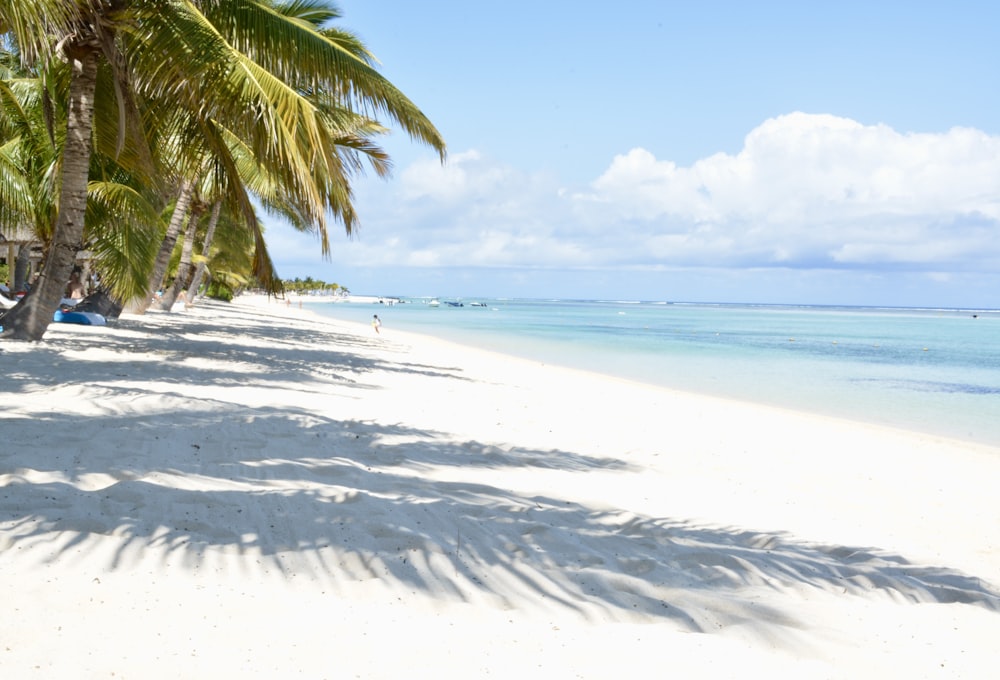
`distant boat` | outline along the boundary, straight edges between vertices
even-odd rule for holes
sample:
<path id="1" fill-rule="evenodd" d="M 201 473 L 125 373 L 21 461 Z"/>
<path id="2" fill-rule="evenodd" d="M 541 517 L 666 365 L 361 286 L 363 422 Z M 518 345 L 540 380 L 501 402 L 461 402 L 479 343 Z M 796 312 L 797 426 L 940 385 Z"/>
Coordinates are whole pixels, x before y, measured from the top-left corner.
<path id="1" fill-rule="evenodd" d="M 436 307 L 440 306 L 440 302 L 436 299 L 432 299 L 428 304 L 428 306 L 432 307 Z"/>
<path id="2" fill-rule="evenodd" d="M 470 306 L 481 307 L 487 307 L 487 304 L 480 302 L 472 302 L 471 301 Z"/>
<path id="3" fill-rule="evenodd" d="M 459 302 L 449 301 L 445 301 L 445 304 L 452 307 L 464 307 L 463 303 Z"/>

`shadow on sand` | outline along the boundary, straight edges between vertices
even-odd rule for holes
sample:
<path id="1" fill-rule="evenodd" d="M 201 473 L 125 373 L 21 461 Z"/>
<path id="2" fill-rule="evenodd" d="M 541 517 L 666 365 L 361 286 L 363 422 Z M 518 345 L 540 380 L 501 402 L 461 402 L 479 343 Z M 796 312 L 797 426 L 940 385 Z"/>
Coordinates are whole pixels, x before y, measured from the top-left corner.
<path id="1" fill-rule="evenodd" d="M 557 494 L 523 495 L 485 483 L 442 482 L 423 473 L 456 467 L 488 480 L 490 471 L 536 467 L 579 475 L 595 469 L 631 471 L 628 461 L 559 450 L 504 449 L 477 441 L 455 442 L 442 433 L 391 424 L 340 420 L 286 407 L 247 409 L 196 398 L 190 409 L 154 417 L 109 413 L 99 417 L 102 442 L 84 442 L 77 416 L 52 412 L 23 413 L 2 420 L 5 445 L 0 456 L 0 548 L 54 561 L 84 548 L 96 536 L 114 536 L 121 546 L 110 568 L 127 569 L 147 549 L 181 557 L 183 568 L 198 569 L 217 549 L 229 547 L 256 557 L 256 569 L 288 579 L 312 578 L 335 586 L 344 579 L 382 579 L 401 588 L 455 601 L 490 600 L 511 608 L 533 603 L 615 618 L 670 619 L 687 630 L 703 632 L 749 622 L 764 635 L 770 626 L 800 626 L 790 613 L 762 604 L 751 594 L 760 589 L 807 587 L 834 594 L 882 596 L 901 603 L 964 603 L 1000 612 L 1000 591 L 981 579 L 948 568 L 912 564 L 902 556 L 871 547 L 814 544 L 787 534 L 694 524 L 683 519 L 650 517 L 584 506 Z M 252 369 L 256 381 L 297 382 L 319 392 L 329 383 L 370 390 L 364 374 L 377 369 L 462 379 L 460 369 L 374 360 L 351 350 L 358 338 L 315 330 L 236 328 L 222 339 L 217 325 L 191 321 L 150 336 L 129 335 L 128 328 L 35 348 L 32 358 L 54 367 L 43 375 L 8 365 L 5 400 L 46 380 L 59 383 L 58 365 L 68 360 L 87 361 L 95 382 L 93 394 L 143 399 L 145 379 L 174 386 L 180 400 L 188 383 L 238 385 Z M 121 350 L 122 360 L 85 359 L 88 343 Z M 108 446 L 121 455 L 87 458 L 79 449 Z M 167 461 L 150 455 L 158 440 L 172 443 Z M 162 355 L 161 362 L 131 361 L 128 351 Z M 176 360 L 193 354 L 200 359 L 196 368 Z M 276 435 L 298 427 L 295 437 Z"/>

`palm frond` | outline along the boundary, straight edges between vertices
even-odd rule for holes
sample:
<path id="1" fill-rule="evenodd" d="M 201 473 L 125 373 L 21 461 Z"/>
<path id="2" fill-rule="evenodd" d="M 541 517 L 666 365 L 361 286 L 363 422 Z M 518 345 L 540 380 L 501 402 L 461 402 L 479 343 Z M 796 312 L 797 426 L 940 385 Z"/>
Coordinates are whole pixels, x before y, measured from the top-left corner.
<path id="1" fill-rule="evenodd" d="M 101 272 L 102 280 L 116 298 L 126 302 L 146 294 L 146 287 L 165 227 L 157 207 L 151 203 L 135 188 L 113 182 L 91 181 L 88 186 L 87 224 L 101 227 L 88 229 L 87 240 L 95 259 L 95 269 Z"/>
<path id="2" fill-rule="evenodd" d="M 344 107 L 372 118 L 385 115 L 401 127 L 411 138 L 430 145 L 444 160 L 446 147 L 443 137 L 417 106 L 373 67 L 374 59 L 356 36 L 331 27 L 321 28 L 312 22 L 291 20 L 268 3 L 254 0 L 234 0 L 230 2 L 206 3 L 204 10 L 206 16 L 219 30 L 227 42 L 239 49 L 273 75 L 301 91 L 335 93 Z"/>
<path id="3" fill-rule="evenodd" d="M 52 53 L 54 46 L 52 36 L 66 33 L 80 16 L 78 3 L 61 0 L 0 0 L 0 33 L 12 32 L 16 37 L 20 54 L 24 64 L 31 64 L 38 60 L 44 60 Z"/>

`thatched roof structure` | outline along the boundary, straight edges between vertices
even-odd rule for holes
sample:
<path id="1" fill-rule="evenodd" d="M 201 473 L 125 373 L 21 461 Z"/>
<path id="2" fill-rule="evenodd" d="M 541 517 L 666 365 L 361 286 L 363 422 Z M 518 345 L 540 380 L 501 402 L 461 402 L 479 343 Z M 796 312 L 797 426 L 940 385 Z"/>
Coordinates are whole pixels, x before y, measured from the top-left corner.
<path id="1" fill-rule="evenodd" d="M 19 245 L 25 245 L 39 243 L 38 239 L 32 231 L 24 227 L 2 227 L 0 230 L 0 243 L 5 243 Z"/>

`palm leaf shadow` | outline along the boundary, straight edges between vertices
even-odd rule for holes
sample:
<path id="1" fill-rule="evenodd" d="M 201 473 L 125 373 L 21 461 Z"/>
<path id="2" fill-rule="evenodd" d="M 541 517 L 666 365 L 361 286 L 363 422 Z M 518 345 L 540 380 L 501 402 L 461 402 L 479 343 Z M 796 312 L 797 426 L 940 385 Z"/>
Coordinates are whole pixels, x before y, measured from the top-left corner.
<path id="1" fill-rule="evenodd" d="M 150 316 L 142 321 L 143 333 L 132 333 L 132 320 L 106 332 L 53 339 L 35 350 L 22 371 L 13 363 L 4 384 L 8 403 L 17 403 L 17 393 L 67 381 L 57 369 L 64 362 L 85 362 L 92 378 L 80 387 L 100 413 L 86 416 L 95 427 L 79 428 L 80 415 L 38 409 L 4 417 L 5 448 L 0 452 L 0 554 L 59 561 L 87 551 L 99 539 L 119 542 L 109 569 L 134 569 L 147 553 L 176 559 L 180 568 L 205 569 L 234 551 L 252 568 L 289 579 L 312 579 L 335 592 L 345 580 L 380 579 L 390 587 L 454 601 L 489 602 L 501 607 L 556 607 L 590 617 L 665 619 L 688 631 L 707 631 L 749 622 L 763 635 L 803 624 L 792 613 L 749 597 L 748 591 L 805 587 L 846 596 L 880 596 L 904 603 L 962 603 L 1000 612 L 1000 594 L 994 584 L 947 567 L 912 564 L 905 557 L 872 547 L 816 544 L 784 533 L 695 524 L 682 518 L 644 517 L 620 510 L 589 507 L 556 494 L 523 494 L 488 483 L 492 471 L 541 468 L 575 476 L 592 470 L 634 472 L 628 461 L 573 451 L 501 447 L 485 441 L 454 441 L 448 434 L 388 423 L 340 420 L 309 410 L 282 406 L 251 409 L 185 393 L 191 384 L 238 388 L 252 371 L 255 384 L 279 394 L 290 384 L 322 396 L 333 386 L 351 391 L 377 389 L 364 378 L 373 371 L 407 372 L 433 378 L 468 380 L 459 368 L 420 364 L 372 358 L 355 335 L 332 333 L 319 324 L 261 326 L 227 315 L 228 329 L 217 322 Z M 100 402 L 162 400 L 166 395 L 191 407 L 156 415 L 99 410 Z M 445 481 L 427 473 L 460 468 L 473 482 Z M 120 361 L 89 355 L 88 347 L 117 349 Z M 116 452 L 116 458 L 80 455 L 96 446 Z"/>
<path id="2" fill-rule="evenodd" d="M 812 544 L 781 533 L 698 525 L 679 519 L 645 517 L 622 511 L 594 509 L 556 496 L 523 495 L 486 484 L 437 481 L 420 476 L 427 468 L 451 465 L 487 471 L 515 467 L 556 467 L 574 475 L 609 466 L 628 471 L 625 462 L 562 451 L 502 450 L 476 442 L 446 442 L 439 433 L 365 423 L 328 420 L 303 429 L 295 457 L 275 445 L 252 448 L 212 438 L 213 418 L 194 416 L 143 433 L 177 442 L 200 440 L 171 458 L 167 467 L 139 456 L 123 457 L 126 466 L 95 471 L 81 458 L 69 481 L 31 481 L 46 475 L 2 468 L 8 482 L 0 489 L 0 522 L 9 527 L 6 550 L 37 551 L 55 560 L 84 550 L 97 537 L 114 536 L 121 543 L 111 569 L 128 569 L 149 550 L 176 555 L 187 568 L 199 568 L 225 547 L 260 559 L 258 569 L 290 579 L 309 578 L 335 589 L 343 579 L 380 579 L 390 586 L 455 601 L 490 600 L 503 607 L 540 606 L 566 608 L 585 616 L 665 618 L 688 630 L 702 632 L 753 621 L 760 630 L 799 625 L 794 616 L 741 594 L 748 588 L 808 587 L 832 593 L 860 596 L 876 594 L 901 602 L 965 603 L 1000 612 L 1000 592 L 980 579 L 948 568 L 911 564 L 902 556 L 871 548 Z M 288 431 L 287 411 L 256 412 L 248 441 L 270 431 Z M 364 445 L 384 435 L 408 437 L 408 443 L 374 448 Z M 89 475 L 103 475 L 107 485 L 81 489 Z M 130 423 L 109 421 L 107 427 L 120 432 L 136 431 Z M 43 425 L 49 433 L 72 425 L 51 420 Z"/>

